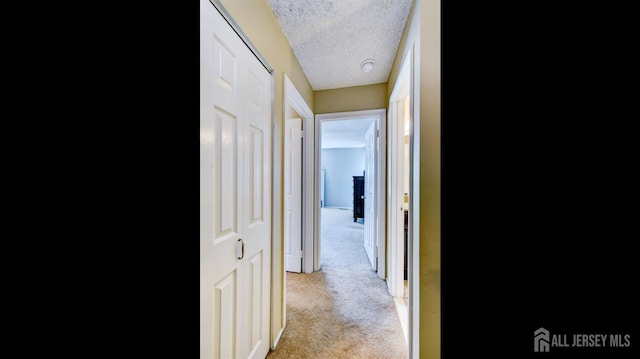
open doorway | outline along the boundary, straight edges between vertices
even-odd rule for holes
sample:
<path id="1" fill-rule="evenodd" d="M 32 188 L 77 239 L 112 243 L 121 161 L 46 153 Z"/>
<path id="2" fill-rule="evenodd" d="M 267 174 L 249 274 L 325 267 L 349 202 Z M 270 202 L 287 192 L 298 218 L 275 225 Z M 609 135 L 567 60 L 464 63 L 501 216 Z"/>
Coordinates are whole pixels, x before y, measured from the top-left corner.
<path id="1" fill-rule="evenodd" d="M 315 207 L 318 213 L 315 217 L 316 225 L 314 249 L 314 270 L 319 270 L 322 262 L 322 242 L 321 238 L 322 218 L 321 208 L 337 207 L 350 212 L 354 222 L 362 224 L 364 234 L 363 245 L 372 270 L 376 272 L 379 278 L 385 279 L 385 243 L 384 238 L 385 219 L 384 209 L 386 197 L 382 194 L 386 184 L 385 172 L 386 158 L 386 111 L 382 109 L 324 114 L 316 115 L 316 162 L 315 170 L 316 196 Z M 349 158 L 354 158 L 357 164 L 349 167 L 344 161 Z M 329 173 L 330 167 L 334 167 L 333 172 Z"/>
<path id="2" fill-rule="evenodd" d="M 395 298 L 397 308 L 405 336 L 408 340 L 410 349 L 417 333 L 416 327 L 417 307 L 414 303 L 418 293 L 411 289 L 415 288 L 417 273 L 412 269 L 416 269 L 414 258 L 416 246 L 413 242 L 413 220 L 416 216 L 414 201 L 413 182 L 415 161 L 413 150 L 414 146 L 413 119 L 413 93 L 412 89 L 413 67 L 413 53 L 411 49 L 404 58 L 397 80 L 390 97 L 389 110 L 388 136 L 389 144 L 388 152 L 389 158 L 388 176 L 389 180 L 387 209 L 389 225 L 387 235 L 389 243 L 388 259 L 389 265 L 388 285 L 390 294 Z"/>
<path id="3" fill-rule="evenodd" d="M 285 102 L 284 110 L 283 167 L 284 196 L 283 211 L 284 262 L 286 271 L 309 273 L 313 272 L 314 200 L 313 192 L 314 190 L 313 175 L 315 127 L 313 113 L 286 74 L 284 74 L 284 90 Z"/>
<path id="4" fill-rule="evenodd" d="M 394 267 L 391 271 L 393 274 L 388 282 L 390 292 L 394 297 L 404 333 L 408 339 L 409 263 L 409 223 L 411 211 L 411 188 L 410 184 L 411 172 L 411 144 L 410 135 L 411 131 L 410 110 L 410 97 L 408 93 L 396 97 L 392 108 L 394 112 L 390 117 L 394 123 L 390 132 L 393 137 L 391 141 L 393 147 L 389 150 L 392 164 L 390 202 L 393 206 L 400 206 L 400 216 L 393 210 L 394 215 L 390 227 L 390 242 L 393 249 L 389 252 L 394 256 L 389 262 Z"/>
<path id="5" fill-rule="evenodd" d="M 407 300 L 401 296 L 397 299 L 389 289 L 388 252 L 389 244 L 386 239 L 386 225 L 389 215 L 387 211 L 387 147 L 387 126 L 385 109 L 365 112 L 359 111 L 345 113 L 316 115 L 316 139 L 321 148 L 317 168 L 320 177 L 317 181 L 320 185 L 317 202 L 320 233 L 319 247 L 323 248 L 320 252 L 320 265 L 329 270 L 341 264 L 334 261 L 332 255 L 325 255 L 325 251 L 330 252 L 335 251 L 336 244 L 333 237 L 337 231 L 348 234 L 343 239 L 354 233 L 354 222 L 361 223 L 359 252 L 352 251 L 352 246 L 340 250 L 351 251 L 353 257 L 364 257 L 368 269 L 375 272 L 386 296 L 394 296 L 392 303 L 400 299 L 405 303 L 403 310 L 395 304 L 394 315 L 399 319 L 402 336 L 406 346 L 409 338 Z M 360 152 L 350 155 L 345 151 L 337 148 L 346 146 L 336 140 L 346 136 L 349 128 L 356 132 L 356 127 L 360 130 L 359 142 Z M 335 189 L 331 187 L 336 170 L 342 177 L 344 192 L 338 200 L 334 197 Z M 358 162 L 355 168 L 345 163 L 349 157 L 356 157 Z M 360 196 L 364 197 L 363 212 L 356 208 Z M 362 177 L 364 181 L 363 190 L 357 190 L 358 177 Z M 370 237 L 374 244 L 373 248 L 367 246 L 366 237 Z M 408 270 L 408 264 L 406 260 L 398 264 Z M 395 256 L 390 265 L 397 265 Z M 362 260 L 353 265 L 362 265 Z M 345 227 L 337 228 L 340 224 Z"/>
<path id="6" fill-rule="evenodd" d="M 408 347 L 397 314 L 393 298 L 389 295 L 384 275 L 376 261 L 371 261 L 365 249 L 365 224 L 375 227 L 366 231 L 376 234 L 370 242 L 376 244 L 374 254 L 379 246 L 384 247 L 384 238 L 379 245 L 379 225 L 384 222 L 384 196 L 377 192 L 384 189 L 384 182 L 379 183 L 385 168 L 379 165 L 384 163 L 384 139 L 386 110 L 375 110 L 344 116 L 337 116 L 335 121 L 318 119 L 315 124 L 314 161 L 305 163 L 314 167 L 312 194 L 314 198 L 313 219 L 318 225 L 314 234 L 314 265 L 319 267 L 312 272 L 286 271 L 284 278 L 286 285 L 286 312 L 287 330 L 283 332 L 278 351 L 293 355 L 301 350 L 310 349 L 315 355 L 332 357 L 350 351 L 364 357 L 374 357 L 383 352 L 385 356 L 397 358 L 407 357 Z M 357 145 L 325 145 L 323 157 L 321 122 L 331 123 L 337 126 L 340 120 L 360 121 L 361 129 Z M 296 136 L 300 131 L 298 116 L 304 115 L 296 110 L 287 112 L 292 118 L 290 131 L 285 131 L 285 136 L 297 140 L 302 136 L 301 144 L 311 142 L 306 133 Z M 363 186 L 362 193 L 353 193 L 353 176 L 358 177 L 370 177 Z M 354 197 L 375 203 L 363 206 L 364 210 L 354 215 Z M 344 133 L 356 125 L 352 122 L 342 126 L 337 132 Z M 300 163 L 300 157 L 305 157 L 303 148 L 303 156 L 292 156 L 291 163 Z M 328 234 L 332 237 L 332 245 L 321 239 L 328 239 L 319 233 Z M 319 176 L 323 162 L 326 174 L 324 181 Z M 341 175 L 343 186 L 333 180 L 334 175 L 340 180 Z M 297 185 L 300 180 L 291 174 Z M 347 195 L 334 194 L 345 190 Z M 289 183 L 285 180 L 285 194 Z M 322 210 L 334 210 L 323 214 Z M 303 196 L 309 193 L 303 190 Z M 323 181 L 325 185 L 321 191 Z"/>
<path id="7" fill-rule="evenodd" d="M 370 194 L 375 186 L 375 160 L 377 149 L 375 145 L 375 134 L 377 130 L 376 118 L 360 118 L 354 119 L 324 121 L 320 123 L 320 220 L 320 246 L 323 250 L 320 257 L 320 267 L 342 267 L 343 264 L 336 261 L 349 262 L 351 267 L 368 263 L 368 269 L 377 271 L 376 244 L 370 229 L 375 223 L 375 194 Z M 341 256 L 346 251 L 354 252 L 349 256 Z"/>

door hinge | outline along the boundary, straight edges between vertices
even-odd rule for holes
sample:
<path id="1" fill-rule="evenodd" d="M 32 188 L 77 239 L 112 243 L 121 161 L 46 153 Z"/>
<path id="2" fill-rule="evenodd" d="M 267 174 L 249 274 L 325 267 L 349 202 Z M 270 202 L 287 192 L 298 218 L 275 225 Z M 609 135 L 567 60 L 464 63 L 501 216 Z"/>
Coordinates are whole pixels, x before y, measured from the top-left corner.
<path id="1" fill-rule="evenodd" d="M 379 130 L 376 130 L 376 137 L 379 137 Z"/>
<path id="2" fill-rule="evenodd" d="M 300 131 L 300 135 L 303 139 L 305 137 L 304 132 L 304 130 L 302 130 Z"/>

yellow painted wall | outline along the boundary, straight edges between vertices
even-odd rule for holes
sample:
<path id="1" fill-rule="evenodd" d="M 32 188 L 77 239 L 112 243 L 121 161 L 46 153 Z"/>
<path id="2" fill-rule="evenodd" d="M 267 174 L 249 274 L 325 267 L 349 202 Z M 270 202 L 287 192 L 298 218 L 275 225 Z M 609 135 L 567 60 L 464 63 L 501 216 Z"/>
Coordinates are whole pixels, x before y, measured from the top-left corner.
<path id="1" fill-rule="evenodd" d="M 440 87 L 441 82 L 440 47 L 440 0 L 415 0 L 399 48 L 388 83 L 388 96 L 393 91 L 403 59 L 409 48 L 414 48 L 414 71 L 414 131 L 421 135 L 414 138 L 415 153 L 414 174 L 419 174 L 419 178 L 414 176 L 413 194 L 418 206 L 414 210 L 419 219 L 414 225 L 414 233 L 418 233 L 419 251 L 418 256 L 420 265 L 419 280 L 413 289 L 419 292 L 419 337 L 413 339 L 419 343 L 419 358 L 440 358 L 441 320 L 441 268 L 440 253 L 441 233 L 440 229 L 441 149 L 440 135 L 441 113 L 440 102 L 441 98 Z"/>
<path id="2" fill-rule="evenodd" d="M 387 108 L 388 97 L 387 94 L 387 83 L 378 84 L 326 90 L 314 91 L 314 113 L 317 114 L 339 112 L 354 111 L 376 109 Z"/>
<path id="3" fill-rule="evenodd" d="M 285 116 L 291 116 L 290 109 L 285 109 L 284 102 L 284 74 L 286 73 L 311 110 L 314 110 L 313 91 L 279 24 L 265 0 L 221 0 L 222 4 L 249 39 L 274 70 L 274 124 L 273 141 L 274 149 L 273 168 L 275 180 L 283 178 L 283 154 L 284 146 L 283 137 L 284 131 L 283 120 Z M 283 181 L 274 182 L 273 203 L 273 232 L 276 239 L 272 248 L 273 266 L 272 278 L 273 294 L 271 299 L 274 317 L 280 319 L 272 322 L 272 335 L 277 335 L 285 324 L 283 309 L 285 299 L 284 292 L 284 280 L 283 215 Z"/>

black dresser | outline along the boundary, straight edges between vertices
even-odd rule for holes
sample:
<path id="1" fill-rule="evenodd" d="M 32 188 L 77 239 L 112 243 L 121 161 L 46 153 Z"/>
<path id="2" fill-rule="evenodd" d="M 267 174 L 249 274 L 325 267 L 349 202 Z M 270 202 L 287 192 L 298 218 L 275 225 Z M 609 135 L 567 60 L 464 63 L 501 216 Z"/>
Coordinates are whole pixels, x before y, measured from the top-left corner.
<path id="1" fill-rule="evenodd" d="M 364 192 L 364 176 L 353 176 L 353 214 L 354 222 L 356 222 L 358 218 L 364 218 L 364 197 L 365 193 Z"/>

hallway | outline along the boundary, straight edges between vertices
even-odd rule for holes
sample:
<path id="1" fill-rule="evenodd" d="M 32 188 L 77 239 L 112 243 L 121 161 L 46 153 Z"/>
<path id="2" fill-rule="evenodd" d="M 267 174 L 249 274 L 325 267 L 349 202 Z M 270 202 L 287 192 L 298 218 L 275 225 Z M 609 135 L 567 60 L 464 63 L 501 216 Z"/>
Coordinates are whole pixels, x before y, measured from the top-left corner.
<path id="1" fill-rule="evenodd" d="M 321 270 L 310 274 L 286 273 L 287 289 L 286 298 L 287 326 L 276 350 L 269 353 L 267 358 L 407 358 L 407 343 L 403 334 L 393 298 L 389 295 L 386 284 L 371 268 L 364 250 L 363 241 L 364 232 L 362 223 L 353 222 L 352 211 L 335 208 L 322 208 Z"/>

